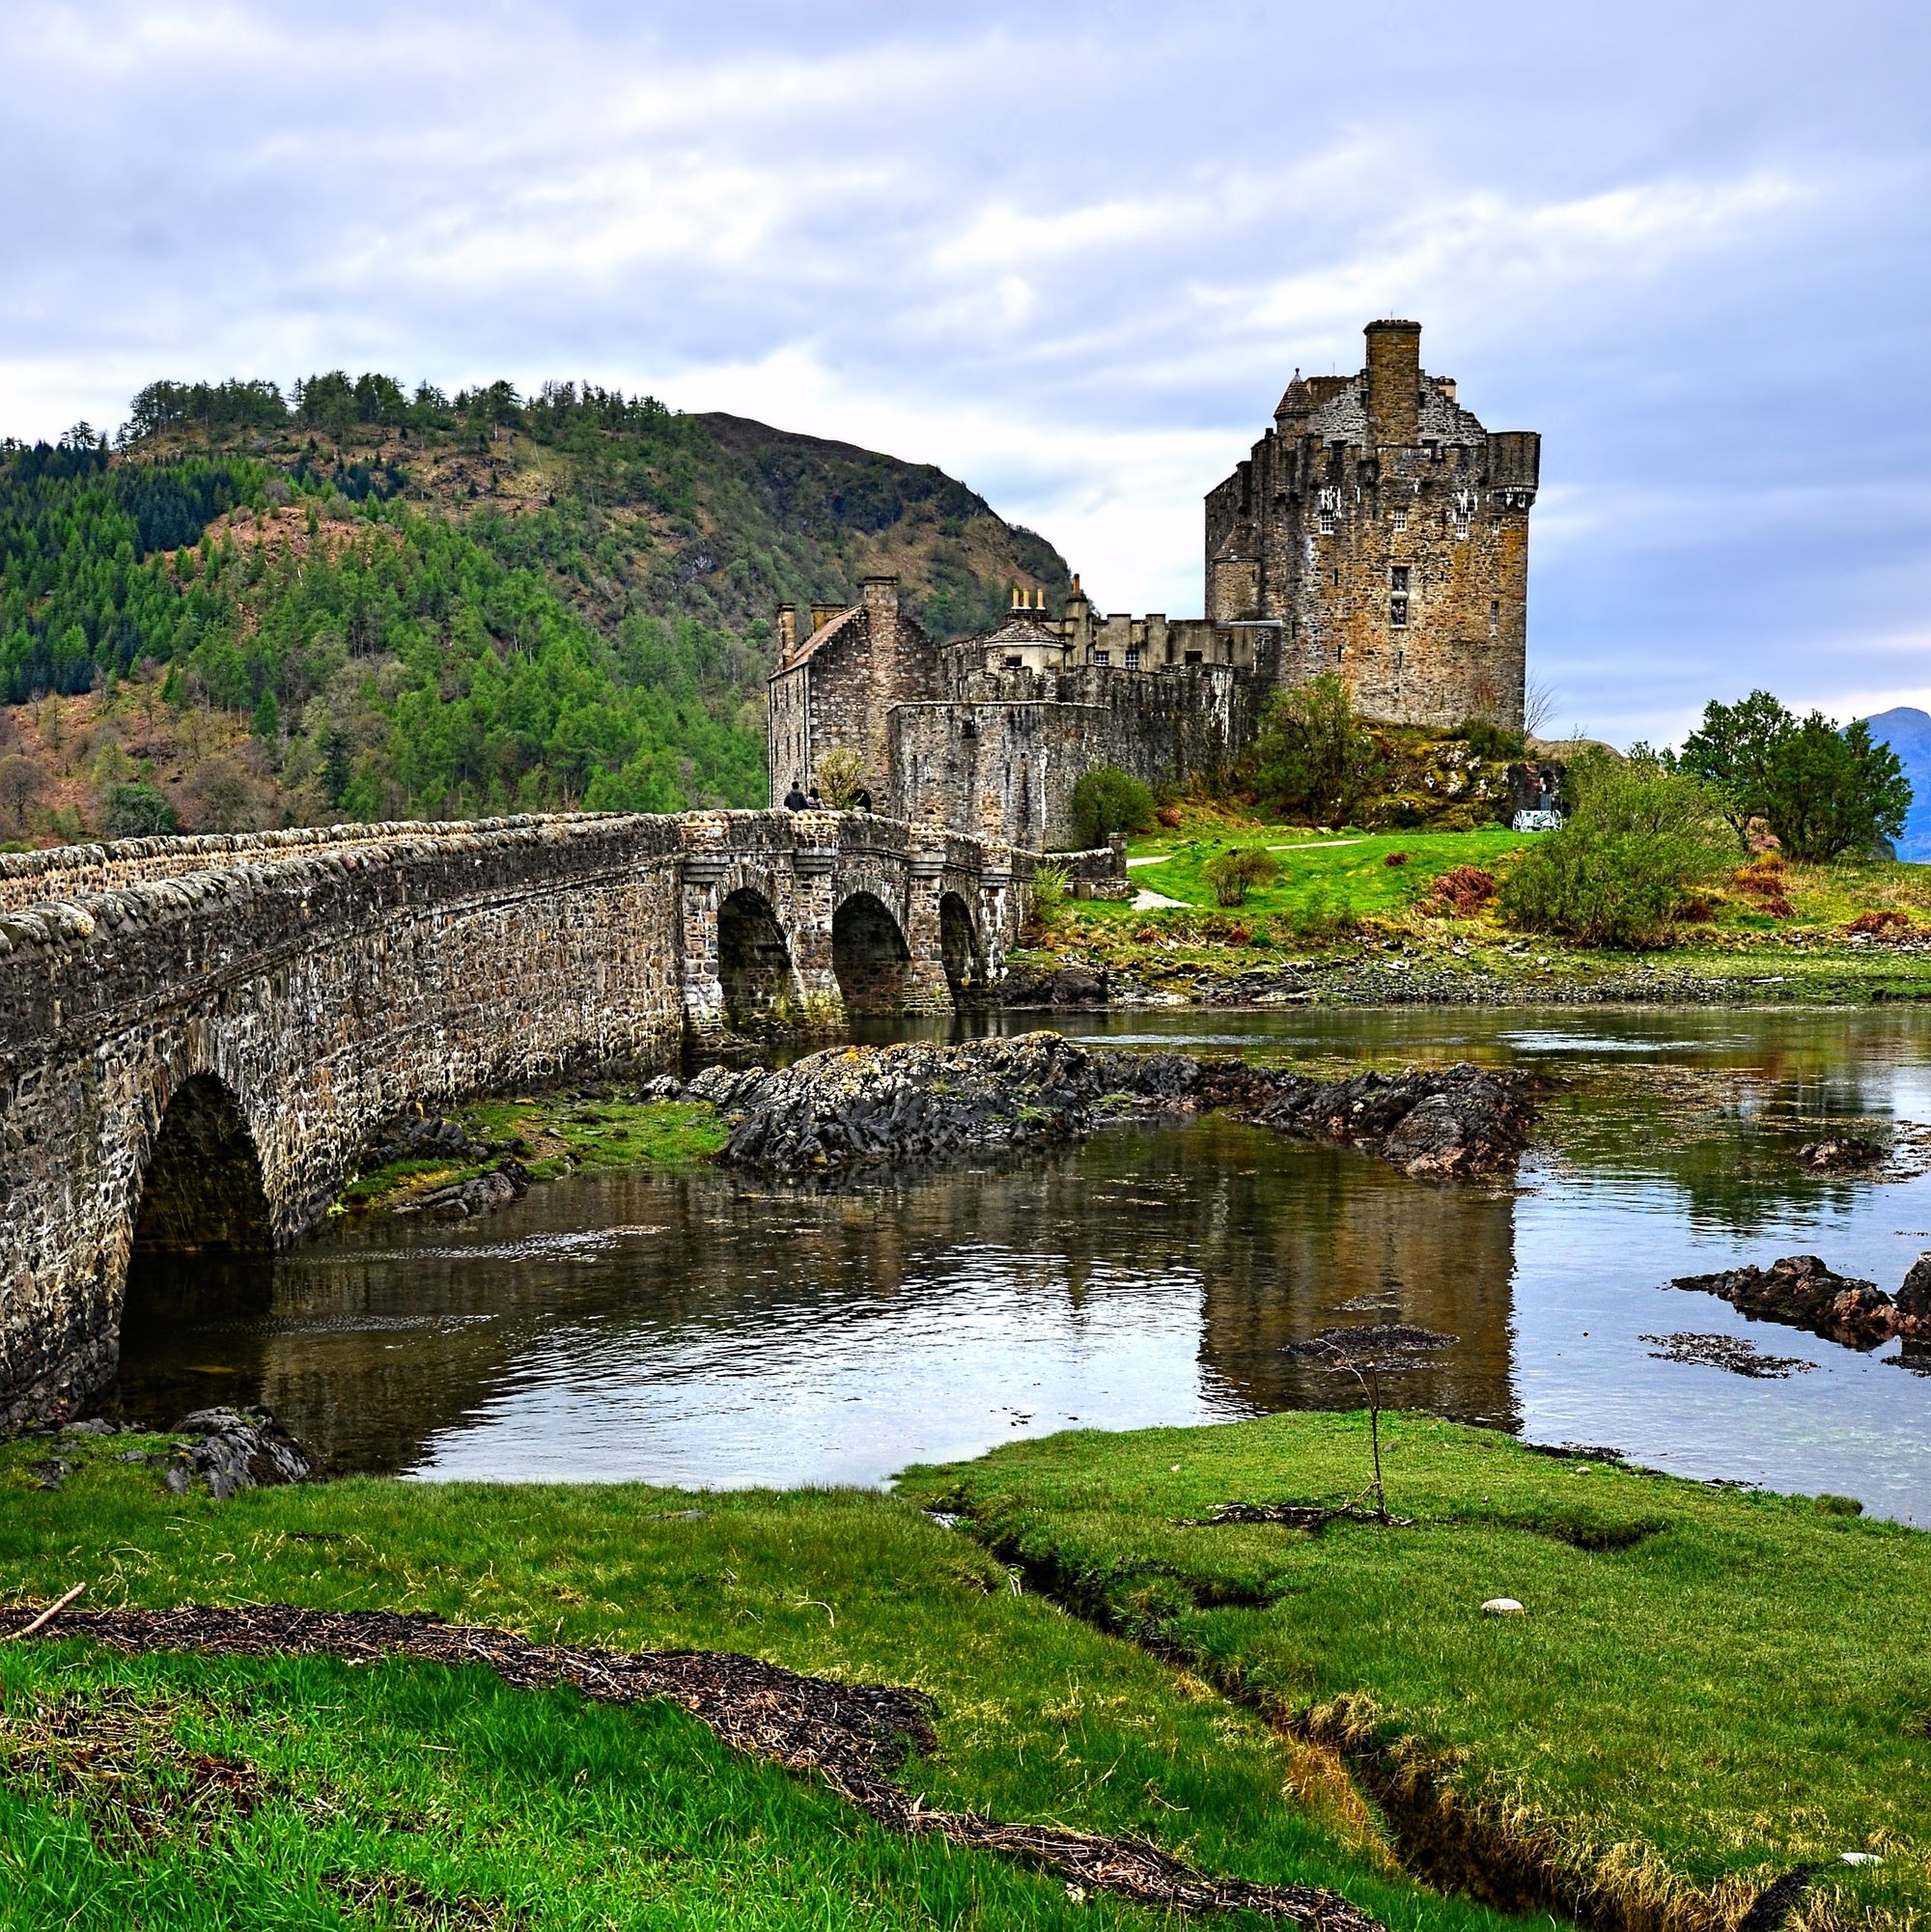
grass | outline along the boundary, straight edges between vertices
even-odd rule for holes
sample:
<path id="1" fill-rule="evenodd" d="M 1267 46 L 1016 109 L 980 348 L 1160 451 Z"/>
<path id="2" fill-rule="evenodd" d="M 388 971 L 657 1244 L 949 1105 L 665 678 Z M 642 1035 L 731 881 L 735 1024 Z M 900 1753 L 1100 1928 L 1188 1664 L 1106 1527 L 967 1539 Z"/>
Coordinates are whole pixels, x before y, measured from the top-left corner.
<path id="1" fill-rule="evenodd" d="M 1258 827 L 1252 832 L 1191 839 L 1170 848 L 1162 864 L 1132 867 L 1133 883 L 1197 908 L 1213 909 L 1217 903 L 1203 869 L 1217 854 L 1238 846 L 1291 847 L 1274 853 L 1283 869 L 1273 885 L 1252 890 L 1241 911 L 1245 919 L 1279 917 L 1301 922 L 1322 914 L 1357 919 L 1407 912 L 1441 874 L 1461 864 L 1489 868 L 1530 844 L 1532 837 L 1499 826 L 1461 833 L 1341 833 L 1324 837 L 1292 827 Z M 1120 909 L 1105 902 L 1082 902 L 1080 911 L 1102 908 L 1117 916 Z M 1392 854 L 1406 854 L 1406 863 L 1392 867 L 1385 862 Z"/>
<path id="2" fill-rule="evenodd" d="M 460 1108 L 456 1116 L 473 1138 L 522 1162 L 534 1180 L 550 1180 L 572 1172 L 612 1172 L 643 1167 L 683 1165 L 714 1158 L 728 1141 L 729 1131 L 710 1106 L 694 1102 L 632 1102 L 574 1092 L 478 1101 Z M 381 1208 L 477 1177 L 494 1162 L 457 1162 L 431 1157 L 401 1160 L 355 1176 L 338 1197 L 338 1208 L 350 1211 Z"/>
<path id="3" fill-rule="evenodd" d="M 1004 1564 L 904 1502 L 863 1492 L 684 1494 L 630 1486 L 436 1486 L 372 1480 L 246 1493 L 226 1504 L 169 1497 L 124 1439 L 61 1439 L 56 1452 L 75 1466 L 58 1491 L 35 1487 L 45 1439 L 0 1444 L 0 1598 L 46 1598 L 84 1579 L 94 1605 L 258 1602 L 425 1610 L 554 1639 L 626 1648 L 724 1647 L 840 1679 L 918 1685 L 938 1697 L 939 1750 L 905 1773 L 933 1805 L 1151 1837 L 1216 1873 L 1334 1886 L 1392 1927 L 1496 1932 L 1514 1922 L 1471 1902 L 1442 1900 L 1402 1875 L 1329 1753 L 1286 1740 L 1203 1684 L 1014 1586 Z M 0 1921 L 12 1932 L 313 1927 L 991 1927 L 1152 1926 L 1149 1912 L 1101 1895 L 1077 1903 L 1056 1878 L 986 1854 L 890 1836 L 812 1781 L 727 1752 L 679 1710 L 589 1705 L 570 1693 L 512 1693 L 490 1673 L 409 1664 L 116 1656 L 79 1641 L 0 1644 Z"/>
<path id="4" fill-rule="evenodd" d="M 1665 1928 L 1730 1924 L 1765 1882 L 1803 1862 L 1823 1867 L 1797 1922 L 1921 1925 L 1931 1894 L 1931 1537 L 1799 1498 L 1734 1494 L 1600 1464 L 1537 1456 L 1504 1437 L 1405 1414 L 1385 1420 L 1390 1506 L 1418 1520 L 1409 1530 L 1340 1521 L 1317 1536 L 1273 1526 L 1183 1526 L 1222 1502 L 1340 1499 L 1366 1481 L 1365 1417 L 1298 1414 L 1229 1426 L 1109 1436 L 1077 1433 L 1003 1448 L 974 1464 L 910 1472 L 904 1493 L 966 1513 L 980 1538 L 1105 1626 L 1132 1636 L 1341 1751 L 1439 1870 L 1468 1872 L 1471 1844 L 1486 1867 L 1539 1869 L 1581 1916 Z M 1524 1617 L 1484 1617 L 1478 1606 L 1501 1594 L 1527 1605 Z M 1879 1852 L 1882 1864 L 1842 1865 L 1846 1851 Z"/>
<path id="5" fill-rule="evenodd" d="M 725 1146 L 730 1133 L 711 1106 L 700 1102 L 627 1102 L 619 1099 L 554 1094 L 478 1102 L 462 1109 L 459 1118 L 480 1138 L 514 1150 L 520 1142 L 533 1176 L 545 1178 L 566 1171 L 610 1171 L 646 1166 L 678 1165 L 710 1159 Z"/>
<path id="6" fill-rule="evenodd" d="M 1183 808 L 1180 825 L 1133 843 L 1131 882 L 1182 903 L 1139 911 L 1129 901 L 1068 901 L 1039 916 L 1033 945 L 1012 954 L 1016 965 L 1049 966 L 1073 960 L 1157 994 L 1213 998 L 1228 980 L 1244 981 L 1243 997 L 1265 995 L 1268 976 L 1293 968 L 1294 984 L 1280 991 L 1296 1000 L 1624 998 L 1730 1002 L 1862 1003 L 1931 996 L 1931 867 L 1885 860 L 1787 865 L 1777 874 L 1782 905 L 1754 880 L 1725 874 L 1699 890 L 1698 918 L 1679 924 L 1669 944 L 1641 952 L 1612 951 L 1508 929 L 1491 907 L 1469 916 L 1439 917 L 1429 886 L 1446 871 L 1469 864 L 1499 877 L 1534 838 L 1495 825 L 1470 831 L 1366 832 L 1267 825 L 1229 807 L 1190 802 Z M 1220 852 L 1254 844 L 1273 848 L 1283 872 L 1238 909 L 1218 909 L 1203 869 Z M 1850 933 L 1852 921 L 1869 912 L 1904 914 L 1913 947 Z"/>

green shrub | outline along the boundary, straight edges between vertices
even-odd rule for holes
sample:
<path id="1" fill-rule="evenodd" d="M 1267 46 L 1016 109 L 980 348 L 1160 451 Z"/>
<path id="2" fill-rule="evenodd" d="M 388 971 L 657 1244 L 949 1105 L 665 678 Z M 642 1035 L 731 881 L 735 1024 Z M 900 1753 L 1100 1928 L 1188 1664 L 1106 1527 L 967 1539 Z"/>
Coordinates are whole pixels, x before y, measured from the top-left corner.
<path id="1" fill-rule="evenodd" d="M 1068 875 L 1065 867 L 1057 864 L 1042 864 L 1036 867 L 1031 880 L 1030 902 L 1030 917 L 1033 927 L 1040 931 L 1048 930 L 1057 921 L 1068 896 Z"/>
<path id="2" fill-rule="evenodd" d="M 1357 717 L 1348 689 L 1338 675 L 1330 672 L 1275 695 L 1262 720 L 1248 767 L 1252 784 L 1264 802 L 1281 813 L 1337 825 L 1354 821 L 1361 805 L 1386 783 L 1391 763 L 1377 739 Z"/>
<path id="3" fill-rule="evenodd" d="M 1267 887 L 1277 880 L 1281 871 L 1280 861 L 1264 847 L 1234 848 L 1208 861 L 1202 868 L 1203 875 L 1214 889 L 1217 905 L 1225 907 L 1243 906 L 1250 889 Z"/>
<path id="4" fill-rule="evenodd" d="M 1708 877 L 1724 863 L 1722 825 L 1703 785 L 1650 757 L 1621 759 L 1597 751 L 1576 761 L 1568 772 L 1576 806 L 1565 826 L 1540 839 L 1515 867 L 1499 890 L 1502 915 L 1518 927 L 1564 935 L 1590 944 L 1645 946 L 1664 938 L 1688 886 Z"/>
<path id="5" fill-rule="evenodd" d="M 848 748 L 838 748 L 827 752 L 819 760 L 816 771 L 816 781 L 821 801 L 828 810 L 842 811 L 853 809 L 862 776 L 862 761 L 858 753 Z"/>
<path id="6" fill-rule="evenodd" d="M 171 833 L 179 829 L 179 818 L 173 806 L 157 789 L 144 782 L 117 783 L 109 794 L 103 814 L 105 829 L 112 838 L 134 837 Z"/>
<path id="7" fill-rule="evenodd" d="M 1084 848 L 1102 846 L 1115 832 L 1131 834 L 1148 830 L 1154 823 L 1155 799 L 1150 790 L 1141 780 L 1113 766 L 1098 766 L 1087 770 L 1077 782 L 1070 801 L 1077 835 Z"/>
<path id="8" fill-rule="evenodd" d="M 1477 757 L 1494 762 L 1505 762 L 1523 758 L 1525 751 L 1525 739 L 1521 731 L 1512 731 L 1487 718 L 1472 716 L 1464 720 L 1452 735 L 1462 740 Z"/>

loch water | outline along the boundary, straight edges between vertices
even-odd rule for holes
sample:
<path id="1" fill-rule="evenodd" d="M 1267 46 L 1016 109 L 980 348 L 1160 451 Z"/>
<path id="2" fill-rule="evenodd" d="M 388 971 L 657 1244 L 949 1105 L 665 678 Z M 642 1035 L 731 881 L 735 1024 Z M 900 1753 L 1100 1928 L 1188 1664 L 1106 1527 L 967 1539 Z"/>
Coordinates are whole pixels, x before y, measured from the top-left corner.
<path id="1" fill-rule="evenodd" d="M 124 1414 L 160 1423 L 213 1401 L 266 1403 L 337 1472 L 380 1470 L 426 1479 L 637 1480 L 694 1485 L 880 1483 L 910 1462 L 970 1455 L 1023 1435 L 1230 1419 L 1286 1408 L 1356 1406 L 1356 1390 L 1283 1347 L 1334 1323 L 1400 1318 L 1459 1337 L 1432 1365 L 1403 1378 L 1394 1400 L 1545 1442 L 1614 1448 L 1639 1463 L 1707 1479 L 1858 1497 L 1871 1512 L 1931 1525 L 1931 1377 L 1890 1346 L 1866 1356 L 1667 1285 L 1672 1276 L 1804 1251 L 1893 1291 L 1931 1235 L 1931 1014 L 1912 1010 L 1415 1009 L 1118 1012 L 1051 1022 L 1117 1046 L 1241 1052 L 1324 1074 L 1465 1060 L 1536 1069 L 1549 1083 L 1535 1141 L 1512 1181 L 1446 1187 L 1407 1180 L 1370 1155 L 1297 1144 L 1228 1119 L 1113 1126 L 1052 1154 L 826 1188 L 781 1186 L 715 1170 L 561 1180 L 473 1224 L 353 1218 L 273 1262 L 149 1264 L 130 1284 L 120 1397 Z M 1893 1143 L 1890 1162 L 1867 1176 L 1812 1177 L 1795 1163 L 1796 1147 L 1830 1131 L 1868 1131 Z M 1767 1380 L 1666 1357 L 1656 1336 L 1735 1337 L 1801 1366 Z M 974 1030 L 1022 1031 L 1038 1019 L 1004 1015 Z"/>

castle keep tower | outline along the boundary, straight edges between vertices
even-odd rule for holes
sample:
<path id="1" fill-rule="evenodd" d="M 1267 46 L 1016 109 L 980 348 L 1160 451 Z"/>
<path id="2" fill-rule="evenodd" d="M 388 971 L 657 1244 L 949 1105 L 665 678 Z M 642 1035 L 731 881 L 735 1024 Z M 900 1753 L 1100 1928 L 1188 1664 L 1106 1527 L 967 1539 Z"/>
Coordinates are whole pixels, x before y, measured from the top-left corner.
<path id="1" fill-rule="evenodd" d="M 1386 721 L 1444 726 L 1477 715 L 1519 730 L 1525 710 L 1527 522 L 1537 487 L 1540 438 L 1534 432 L 1491 433 L 1457 402 L 1454 380 L 1421 370 L 1418 322 L 1381 320 L 1366 325 L 1366 366 L 1353 378 L 1294 378 L 1275 411 L 1274 426 L 1206 500 L 1206 616 L 1220 625 L 1260 622 L 1279 626 L 1279 681 L 1293 685 L 1331 669 L 1344 677 L 1361 713 Z"/>

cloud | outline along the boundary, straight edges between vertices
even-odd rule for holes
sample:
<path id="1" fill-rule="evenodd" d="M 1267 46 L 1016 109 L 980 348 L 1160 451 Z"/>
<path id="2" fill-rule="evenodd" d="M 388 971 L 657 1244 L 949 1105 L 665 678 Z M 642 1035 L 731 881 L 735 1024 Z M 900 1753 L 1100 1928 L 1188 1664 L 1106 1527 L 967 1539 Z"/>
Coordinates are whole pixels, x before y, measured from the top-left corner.
<path id="1" fill-rule="evenodd" d="M 247 4 L 30 5 L 0 14 L 0 67 L 13 82 L 0 148 L 14 219 L 0 296 L 0 433 L 52 435 L 79 416 L 112 423 L 150 378 L 378 367 L 449 383 L 581 375 L 939 462 L 1056 542 L 1111 606 L 1199 608 L 1199 499 L 1258 436 L 1291 370 L 1357 367 L 1363 321 L 1396 311 L 1425 322 L 1424 352 L 1488 423 L 1545 431 L 1544 490 L 1531 546 L 1531 657 L 1599 732 L 1658 735 L 1712 694 L 1764 681 L 1837 710 L 1906 684 L 1931 585 L 1931 513 L 1915 407 L 1931 224 L 1918 74 L 1931 26 L 1901 0 L 1852 0 L 1857 31 L 1823 38 L 1794 0 L 1691 8 L 1633 0 L 1609 15 L 1469 0 L 1451 36 L 1312 8 L 1121 4 L 907 11 L 862 0 L 656 7 L 343 1 L 319 14 Z"/>

